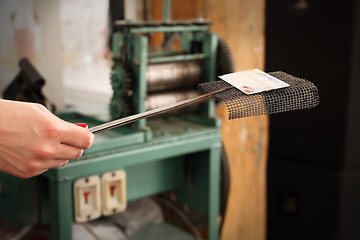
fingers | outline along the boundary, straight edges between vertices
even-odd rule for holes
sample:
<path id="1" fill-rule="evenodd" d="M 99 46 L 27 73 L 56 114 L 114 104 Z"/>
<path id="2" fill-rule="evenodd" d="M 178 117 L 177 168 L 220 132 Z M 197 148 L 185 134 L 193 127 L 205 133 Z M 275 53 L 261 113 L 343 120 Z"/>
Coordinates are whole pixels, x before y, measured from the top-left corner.
<path id="1" fill-rule="evenodd" d="M 15 175 L 21 178 L 27 178 L 39 175 L 48 170 L 49 169 L 54 169 L 64 167 L 68 162 L 68 160 L 44 160 L 32 159 L 28 159 L 27 163 L 25 164 L 20 168 L 14 168 L 12 169 L 13 175 Z"/>
<path id="2" fill-rule="evenodd" d="M 34 159 L 45 160 L 49 159 L 66 160 L 70 160 L 77 159 L 81 157 L 83 153 L 83 149 L 74 147 L 69 145 L 60 143 L 58 142 L 53 143 L 49 142 L 51 143 L 45 143 L 42 145 L 32 145 L 25 148 L 23 148 L 23 152 L 21 153 L 25 158 L 30 159 Z"/>
<path id="3" fill-rule="evenodd" d="M 81 157 L 83 153 L 83 149 L 78 148 L 65 144 L 60 144 L 58 148 L 56 150 L 56 155 L 53 156 L 54 159 L 61 160 L 72 160 L 77 159 Z"/>
<path id="4" fill-rule="evenodd" d="M 66 131 L 61 137 L 61 142 L 64 144 L 83 149 L 88 149 L 92 145 L 94 140 L 94 136 L 89 130 L 77 125 L 69 123 L 66 122 L 67 126 L 67 130 Z"/>
<path id="5" fill-rule="evenodd" d="M 18 170 L 20 169 L 14 168 L 10 168 L 5 171 L 9 174 L 10 174 L 16 177 L 21 178 L 23 179 L 32 177 L 37 176 L 41 174 L 47 170 L 49 169 L 46 169 L 34 172 L 25 172 Z"/>
<path id="6" fill-rule="evenodd" d="M 58 168 L 63 167 L 68 163 L 68 160 L 45 160 L 47 161 L 43 161 L 41 164 L 43 168 L 42 170 L 46 171 L 46 170 L 50 169 L 54 169 Z"/>
<path id="7" fill-rule="evenodd" d="M 17 177 L 22 178 L 28 178 L 40 175 L 41 174 L 49 169 L 53 169 L 63 167 L 68 163 L 68 160 L 42 160 L 40 163 L 39 160 L 29 160 L 28 164 L 27 164 L 21 168 L 15 167 L 13 166 L 9 168 L 7 172 Z"/>
<path id="8" fill-rule="evenodd" d="M 39 175 L 50 168 L 57 168 L 65 166 L 67 164 L 68 160 L 42 159 L 30 158 L 23 156 L 18 156 L 15 151 L 8 149 L 4 149 L 0 144 L 0 150 L 2 153 L 0 156 L 0 171 L 3 171 L 20 178 L 27 178 Z"/>

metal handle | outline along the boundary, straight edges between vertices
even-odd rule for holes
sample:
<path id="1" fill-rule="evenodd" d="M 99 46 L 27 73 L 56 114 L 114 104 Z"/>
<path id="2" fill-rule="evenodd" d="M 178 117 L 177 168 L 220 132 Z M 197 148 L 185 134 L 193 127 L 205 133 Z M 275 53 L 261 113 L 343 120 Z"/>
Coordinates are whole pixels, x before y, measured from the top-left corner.
<path id="1" fill-rule="evenodd" d="M 90 131 L 95 134 L 103 131 L 111 129 L 131 123 L 145 118 L 157 115 L 190 105 L 199 102 L 207 100 L 213 98 L 215 94 L 231 89 L 234 86 L 230 86 L 219 90 L 202 95 L 198 96 L 198 97 L 181 101 L 167 106 L 151 110 L 141 113 L 133 115 L 102 124 L 88 129 L 90 130 Z"/>

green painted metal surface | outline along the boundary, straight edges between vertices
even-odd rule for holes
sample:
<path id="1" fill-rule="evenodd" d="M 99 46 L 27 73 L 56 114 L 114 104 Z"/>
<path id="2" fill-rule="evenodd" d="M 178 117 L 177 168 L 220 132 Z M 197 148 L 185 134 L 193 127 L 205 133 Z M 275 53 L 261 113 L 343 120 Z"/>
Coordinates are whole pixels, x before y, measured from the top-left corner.
<path id="1" fill-rule="evenodd" d="M 111 49 L 113 58 L 117 60 L 121 58 L 121 50 L 123 49 L 120 47 L 124 45 L 124 35 L 120 33 L 114 33 L 112 37 L 112 44 Z"/>
<path id="2" fill-rule="evenodd" d="M 171 11 L 170 13 L 171 5 L 171 0 L 164 0 L 163 3 L 163 18 L 164 22 L 170 22 L 170 17 Z"/>
<path id="3" fill-rule="evenodd" d="M 182 118 L 171 117 L 167 118 L 150 119 L 148 123 L 153 132 L 154 138 L 146 142 L 130 145 L 105 149 L 98 151 L 87 152 L 82 158 L 71 162 L 63 168 L 50 170 L 43 175 L 49 180 L 52 235 L 54 239 L 71 239 L 71 225 L 74 220 L 73 211 L 73 182 L 79 178 L 92 175 L 101 175 L 106 172 L 118 169 L 124 169 L 127 173 L 127 196 L 129 201 L 173 189 L 179 189 L 179 195 L 184 202 L 203 210 L 207 212 L 209 216 L 209 234 L 211 240 L 218 239 L 219 235 L 217 221 L 219 214 L 219 197 L 220 157 L 221 141 L 219 129 L 189 121 Z M 189 162 L 193 162 L 195 167 L 193 173 L 188 172 L 187 167 Z M 116 139 L 121 142 L 122 136 Z M 195 180 L 189 183 L 190 178 Z M 114 140 L 109 137 L 109 141 Z"/>
<path id="4" fill-rule="evenodd" d="M 196 238 L 188 233 L 185 232 L 169 224 L 165 223 L 160 223 L 162 224 L 153 224 L 145 226 L 137 231 L 130 239 L 131 240 L 158 240 L 162 239 L 171 240 L 196 240 Z"/>
<path id="5" fill-rule="evenodd" d="M 212 82 L 216 80 L 217 78 L 216 72 L 216 68 L 217 64 L 216 61 L 218 42 L 218 36 L 215 34 L 208 33 L 206 36 L 203 43 L 204 47 L 204 53 L 206 57 L 203 63 L 204 65 L 204 79 L 206 79 L 206 82 Z M 204 115 L 209 117 L 210 118 L 214 118 L 215 116 L 215 109 L 214 104 L 216 104 L 212 101 L 207 104 L 208 105 L 203 105 L 202 111 L 203 110 Z"/>
<path id="6" fill-rule="evenodd" d="M 30 224 L 34 224 L 38 222 L 40 217 L 39 214 L 40 213 L 39 198 L 38 179 L 34 178 L 24 179 L 20 179 L 9 175 L 5 173 L 0 172 L 0 184 L 1 188 L 0 195 L 0 218 L 6 220 L 14 225 L 18 227 Z"/>
<path id="7" fill-rule="evenodd" d="M 107 149 L 111 149 L 139 143 L 144 143 L 145 139 L 144 133 L 134 130 L 130 128 L 117 128 L 111 131 L 107 131 L 97 134 L 94 140 L 94 144 L 91 149 L 85 151 L 84 155 L 90 154 L 90 153 L 99 151 L 103 151 Z M 79 123 L 84 122 L 88 124 L 89 128 L 103 123 L 103 122 L 87 116 L 82 114 L 74 113 L 68 113 L 64 114 L 61 114 L 58 116 L 62 119 L 72 123 Z M 121 141 L 118 139 L 121 138 Z"/>
<path id="8" fill-rule="evenodd" d="M 132 39 L 133 54 L 131 59 L 132 63 L 132 68 L 134 75 L 135 84 L 133 100 L 134 107 L 135 113 L 140 113 L 145 111 L 145 105 L 147 93 L 146 71 L 147 67 L 148 49 L 148 41 L 146 37 L 140 36 L 133 36 Z M 146 128 L 146 118 L 134 123 L 135 127 L 140 130 Z"/>
<path id="9" fill-rule="evenodd" d="M 81 159 L 72 161 L 63 168 L 49 170 L 42 176 L 25 180 L 18 179 L 5 174 L 0 174 L 0 183 L 3 187 L 0 197 L 0 214 L 6 218 L 20 225 L 27 224 L 33 224 L 40 219 L 42 223 L 50 220 L 52 232 L 52 239 L 71 239 L 72 233 L 72 224 L 74 220 L 73 197 L 73 184 L 76 179 L 92 175 L 100 175 L 106 172 L 118 169 L 124 169 L 127 173 L 127 196 L 129 201 L 174 189 L 178 189 L 180 199 L 187 203 L 209 213 L 209 227 L 210 239 L 218 239 L 217 218 L 219 214 L 219 172 L 221 143 L 219 129 L 189 121 L 184 118 L 169 117 L 149 120 L 148 123 L 153 132 L 154 138 L 149 141 L 144 141 L 133 144 L 123 144 L 122 140 L 128 138 L 124 131 L 130 135 L 134 133 L 127 129 L 113 129 L 103 136 L 96 135 L 94 146 L 94 150 L 87 151 Z M 78 114 L 66 114 L 59 117 L 72 122 L 86 122 L 91 124 L 98 124 L 97 120 Z M 187 168 L 190 161 L 195 167 L 191 173 Z M 40 209 L 38 204 L 39 198 L 42 204 Z M 42 187 L 36 187 L 39 180 Z"/>
<path id="10" fill-rule="evenodd" d="M 49 182 L 50 198 L 51 234 L 51 239 L 59 239 L 63 240 L 68 239 L 68 240 L 72 239 L 72 224 L 74 220 L 73 214 L 74 210 L 73 204 L 72 183 L 71 181 L 62 181 L 60 182 L 55 179 L 50 179 Z"/>
<path id="11" fill-rule="evenodd" d="M 123 168 L 129 165 L 140 164 L 151 161 L 155 161 L 178 156 L 194 152 L 206 150 L 213 147 L 221 148 L 219 129 L 194 123 L 181 119 L 172 118 L 172 123 L 165 124 L 170 120 L 155 119 L 159 121 L 155 124 L 150 124 L 151 127 L 162 126 L 160 132 L 167 132 L 170 134 L 164 136 L 160 133 L 154 130 L 154 139 L 147 142 L 121 147 L 117 147 L 100 151 L 89 151 L 85 152 L 84 156 L 77 160 L 71 162 L 62 168 L 54 170 L 50 170 L 44 174 L 51 178 L 56 178 L 60 181 L 75 179 L 76 178 L 95 174 L 99 172 L 106 172 L 115 169 Z M 184 127 L 177 128 L 174 123 Z M 121 138 L 116 139 L 121 143 Z M 98 163 L 102 163 L 100 167 Z"/>
<path id="12" fill-rule="evenodd" d="M 184 157 L 177 157 L 170 159 L 164 159 L 159 161 L 149 162 L 148 163 L 132 165 L 124 168 L 127 174 L 127 197 L 128 201 L 130 201 L 149 196 L 153 195 L 160 192 L 164 192 L 175 188 L 184 184 L 185 176 L 184 161 Z"/>

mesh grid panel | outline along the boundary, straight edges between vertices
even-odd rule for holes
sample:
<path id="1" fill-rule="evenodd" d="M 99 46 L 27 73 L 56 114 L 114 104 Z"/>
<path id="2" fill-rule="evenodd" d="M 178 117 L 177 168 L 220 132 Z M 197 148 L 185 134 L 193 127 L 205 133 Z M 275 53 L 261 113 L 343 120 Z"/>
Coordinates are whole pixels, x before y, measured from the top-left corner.
<path id="1" fill-rule="evenodd" d="M 274 72 L 269 74 L 291 85 L 289 87 L 268 91 L 250 95 L 246 95 L 239 90 L 235 88 L 216 94 L 215 96 L 226 104 L 229 115 L 229 119 L 241 118 L 260 115 L 277 113 L 294 110 L 314 107 L 319 104 L 319 97 L 317 87 L 312 83 L 303 79 L 301 79 L 279 71 L 280 72 Z M 198 85 L 201 93 L 203 94 L 231 86 L 231 85 L 224 81 L 214 81 L 216 82 L 203 83 Z"/>

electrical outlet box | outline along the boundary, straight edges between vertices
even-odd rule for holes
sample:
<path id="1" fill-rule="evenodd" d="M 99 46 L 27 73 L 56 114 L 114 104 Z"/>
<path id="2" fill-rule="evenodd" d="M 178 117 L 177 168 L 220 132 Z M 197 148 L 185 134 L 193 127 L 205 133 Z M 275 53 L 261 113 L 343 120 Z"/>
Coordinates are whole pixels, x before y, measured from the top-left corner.
<path id="1" fill-rule="evenodd" d="M 126 172 L 123 170 L 115 170 L 117 171 L 108 172 L 103 174 L 101 179 L 102 183 L 102 215 L 107 216 L 124 211 L 127 205 L 126 190 Z"/>
<path id="2" fill-rule="evenodd" d="M 78 179 L 74 183 L 74 197 L 75 219 L 76 222 L 85 222 L 101 217 L 101 200 L 100 193 L 101 195 L 100 177 L 96 175 L 93 176 L 90 176 Z"/>

